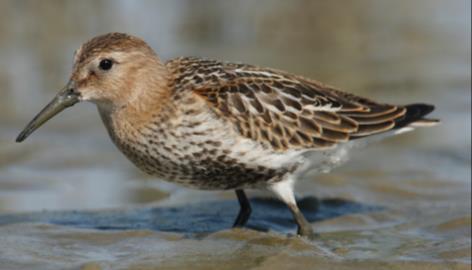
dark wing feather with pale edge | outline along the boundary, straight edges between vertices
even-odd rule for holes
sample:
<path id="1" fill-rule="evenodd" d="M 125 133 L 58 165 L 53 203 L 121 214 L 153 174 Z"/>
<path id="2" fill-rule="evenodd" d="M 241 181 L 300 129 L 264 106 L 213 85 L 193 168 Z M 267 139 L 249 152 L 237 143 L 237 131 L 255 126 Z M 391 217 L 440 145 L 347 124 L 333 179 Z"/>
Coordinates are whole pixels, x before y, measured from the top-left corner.
<path id="1" fill-rule="evenodd" d="M 192 58 L 178 58 L 167 63 L 168 68 L 176 75 L 176 89 L 190 89 L 207 101 L 217 114 L 232 121 L 242 135 L 258 141 L 279 151 L 290 149 L 323 149 L 346 141 L 387 131 L 395 128 L 402 127 L 419 120 L 426 122 L 435 121 L 421 118 L 435 108 L 431 105 L 419 104 L 400 106 L 379 103 L 334 89 L 317 82 L 280 71 L 248 65 L 227 63 L 204 59 Z"/>

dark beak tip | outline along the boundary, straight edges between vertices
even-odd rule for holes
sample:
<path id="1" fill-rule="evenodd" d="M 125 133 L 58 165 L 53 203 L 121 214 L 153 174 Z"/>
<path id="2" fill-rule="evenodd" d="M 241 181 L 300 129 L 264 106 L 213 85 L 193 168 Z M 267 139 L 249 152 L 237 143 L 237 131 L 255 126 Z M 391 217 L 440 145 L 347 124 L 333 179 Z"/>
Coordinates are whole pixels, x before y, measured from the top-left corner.
<path id="1" fill-rule="evenodd" d="M 16 137 L 15 142 L 19 143 L 23 142 L 26 138 L 25 134 L 23 132 L 21 133 Z"/>

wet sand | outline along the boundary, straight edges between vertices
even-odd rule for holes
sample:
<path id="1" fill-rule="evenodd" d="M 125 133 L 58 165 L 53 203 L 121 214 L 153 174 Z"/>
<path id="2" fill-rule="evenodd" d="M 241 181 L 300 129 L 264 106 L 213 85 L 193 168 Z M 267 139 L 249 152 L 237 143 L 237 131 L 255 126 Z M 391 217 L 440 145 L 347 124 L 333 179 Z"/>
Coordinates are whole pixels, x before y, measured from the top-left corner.
<path id="1" fill-rule="evenodd" d="M 0 269 L 312 269 L 471 269 L 471 178 L 470 5 L 468 1 L 416 0 L 387 1 L 367 0 L 346 2 L 341 5 L 333 1 L 241 1 L 238 5 L 224 1 L 204 1 L 206 5 L 183 1 L 144 1 L 137 5 L 130 2 L 82 1 L 22 1 L 0 1 L 0 63 L 0 137 Z M 64 83 L 70 70 L 72 53 L 82 41 L 96 34 L 109 31 L 126 31 L 143 37 L 166 59 L 181 55 L 196 55 L 269 66 L 308 76 L 358 94 L 393 103 L 428 102 L 438 106 L 433 116 L 443 120 L 439 127 L 419 130 L 372 144 L 351 154 L 351 161 L 329 174 L 307 175 L 296 185 L 299 204 L 319 236 L 312 241 L 294 236 L 295 226 L 286 207 L 263 192 L 249 192 L 254 211 L 246 229 L 229 229 L 239 209 L 233 192 L 209 192 L 189 190 L 144 175 L 131 165 L 111 143 L 93 105 L 81 104 L 66 111 L 36 132 L 23 144 L 14 144 L 15 136 Z"/>
<path id="2" fill-rule="evenodd" d="M 157 207 L 107 211 L 45 211 L 33 213 L 2 215 L 0 219 L 0 259 L 4 269 L 107 269 L 212 269 L 297 269 L 316 266 L 325 269 L 470 269 L 470 216 L 464 211 L 437 208 L 433 211 L 391 210 L 337 200 L 329 200 L 318 202 L 311 197 L 300 202 L 304 211 L 319 233 L 317 239 L 309 240 L 293 235 L 294 227 L 289 214 L 280 203 L 267 199 L 252 199 L 255 211 L 247 229 L 228 229 L 237 210 L 236 204 L 232 201 L 215 201 L 177 207 Z M 449 214 L 438 216 L 437 212 L 447 210 Z"/>
<path id="3" fill-rule="evenodd" d="M 299 189 L 311 192 L 327 181 L 325 194 L 345 192 L 346 188 L 359 197 L 350 199 L 330 198 L 326 194 L 322 200 L 311 196 L 300 197 L 298 204 L 319 235 L 316 239 L 308 240 L 294 235 L 296 229 L 289 212 L 283 204 L 260 193 L 251 193 L 253 213 L 247 227 L 243 229 L 229 229 L 238 210 L 238 205 L 230 193 L 219 193 L 182 190 L 164 197 L 156 203 L 139 203 L 113 209 L 83 210 L 47 210 L 21 213 L 13 212 L 0 215 L 0 260 L 6 269 L 60 269 L 204 269 L 297 269 L 315 266 L 325 269 L 470 269 L 471 257 L 471 223 L 469 194 L 463 185 L 445 184 L 442 179 L 423 178 L 426 172 L 407 172 L 392 174 L 376 171 L 366 172 L 348 166 L 345 171 L 311 180 L 306 178 L 298 185 Z M 344 183 L 349 178 L 353 187 L 358 180 L 364 183 L 363 191 L 371 196 L 363 196 Z M 405 183 L 388 182 L 392 177 Z M 419 185 L 421 192 L 415 190 Z"/>

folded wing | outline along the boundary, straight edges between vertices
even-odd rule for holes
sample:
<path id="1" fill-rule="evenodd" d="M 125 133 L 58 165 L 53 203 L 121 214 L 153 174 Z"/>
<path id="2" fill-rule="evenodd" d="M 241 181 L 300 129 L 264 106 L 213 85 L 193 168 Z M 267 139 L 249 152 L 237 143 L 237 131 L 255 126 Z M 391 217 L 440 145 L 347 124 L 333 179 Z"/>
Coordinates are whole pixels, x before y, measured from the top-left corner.
<path id="1" fill-rule="evenodd" d="M 374 102 L 374 101 L 337 90 L 317 82 L 283 72 L 248 65 L 224 63 L 215 61 L 192 58 L 188 58 L 183 60 L 188 68 L 179 68 L 184 72 L 179 82 L 194 85 L 193 90 L 197 95 L 205 99 L 218 115 L 230 120 L 242 135 L 262 143 L 279 151 L 290 149 L 323 149 L 331 147 L 339 143 L 362 137 L 368 136 L 405 126 L 420 119 L 434 109 L 431 105 L 423 104 L 416 104 L 405 106 L 399 106 Z"/>

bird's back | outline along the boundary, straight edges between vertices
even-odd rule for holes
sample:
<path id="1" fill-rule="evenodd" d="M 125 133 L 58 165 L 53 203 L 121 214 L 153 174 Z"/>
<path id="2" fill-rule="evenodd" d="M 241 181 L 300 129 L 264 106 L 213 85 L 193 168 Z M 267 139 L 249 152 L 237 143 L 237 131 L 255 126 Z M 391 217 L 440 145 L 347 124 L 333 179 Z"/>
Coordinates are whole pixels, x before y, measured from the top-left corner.
<path id="1" fill-rule="evenodd" d="M 178 58 L 168 62 L 167 66 L 175 76 L 175 93 L 190 91 L 197 96 L 204 99 L 209 107 L 220 117 L 231 121 L 242 136 L 249 138 L 277 151 L 283 151 L 297 149 L 320 149 L 333 147 L 340 143 L 377 134 L 404 127 L 414 123 L 418 126 L 432 124 L 438 121 L 422 118 L 435 108 L 428 104 L 414 104 L 403 106 L 382 103 L 341 91 L 315 81 L 281 71 L 242 64 L 237 64 L 197 58 Z"/>

